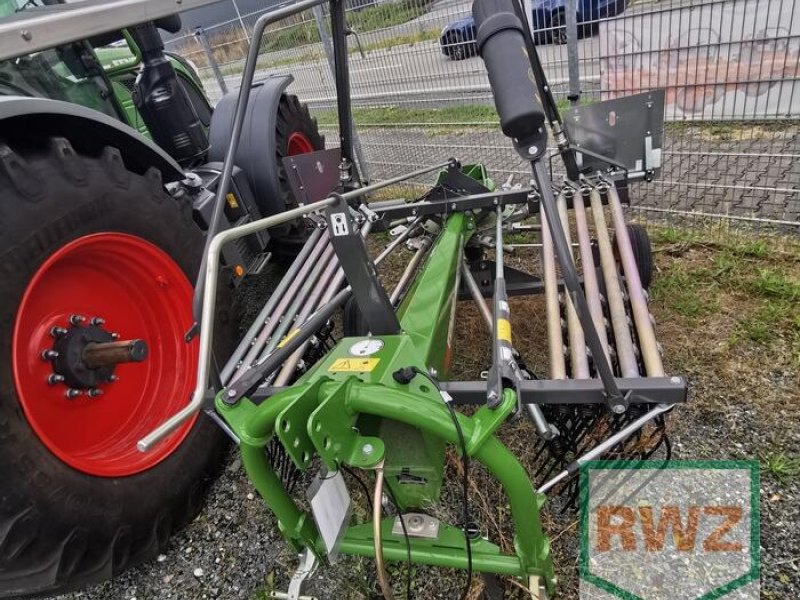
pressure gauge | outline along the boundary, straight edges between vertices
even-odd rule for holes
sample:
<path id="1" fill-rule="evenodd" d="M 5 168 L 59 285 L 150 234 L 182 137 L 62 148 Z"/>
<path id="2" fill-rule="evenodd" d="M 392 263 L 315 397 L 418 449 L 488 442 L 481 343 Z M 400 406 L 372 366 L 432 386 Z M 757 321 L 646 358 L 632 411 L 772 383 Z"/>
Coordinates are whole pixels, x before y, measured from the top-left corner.
<path id="1" fill-rule="evenodd" d="M 384 344 L 382 340 L 369 338 L 367 339 L 361 340 L 353 344 L 349 349 L 349 354 L 353 356 L 369 356 L 378 352 L 383 348 Z"/>

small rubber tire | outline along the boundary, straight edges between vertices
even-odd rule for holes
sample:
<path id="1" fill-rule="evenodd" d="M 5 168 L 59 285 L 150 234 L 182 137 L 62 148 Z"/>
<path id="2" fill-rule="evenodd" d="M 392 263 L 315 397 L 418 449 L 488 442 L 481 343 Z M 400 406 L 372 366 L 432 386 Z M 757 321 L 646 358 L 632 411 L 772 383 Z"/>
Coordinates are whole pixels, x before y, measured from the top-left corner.
<path id="1" fill-rule="evenodd" d="M 164 252 L 192 283 L 199 267 L 205 237 L 192 220 L 191 207 L 166 194 L 158 171 L 152 168 L 141 174 L 128 171 L 118 150 L 108 147 L 93 156 L 78 154 L 65 139 L 55 137 L 41 147 L 18 151 L 0 144 L 0 355 L 0 597 L 61 593 L 104 580 L 165 550 L 170 534 L 193 519 L 201 508 L 204 491 L 217 474 L 227 446 L 225 435 L 209 419 L 200 415 L 179 445 L 155 465 L 126 476 L 96 476 L 72 467 L 57 457 L 31 427 L 16 387 L 13 364 L 16 316 L 32 277 L 48 258 L 71 242 L 102 231 L 137 237 Z"/>
<path id="2" fill-rule="evenodd" d="M 460 61 L 465 59 L 468 57 L 468 53 L 465 42 L 463 40 L 463 36 L 457 31 L 449 35 L 449 42 L 450 46 L 449 51 L 449 58 L 454 61 Z"/>
<path id="3" fill-rule="evenodd" d="M 654 266 L 654 262 L 651 243 L 648 232 L 644 226 L 637 224 L 628 224 L 626 227 L 631 244 L 643 289 L 648 290 L 653 279 Z M 615 238 L 615 249 L 617 248 Z"/>

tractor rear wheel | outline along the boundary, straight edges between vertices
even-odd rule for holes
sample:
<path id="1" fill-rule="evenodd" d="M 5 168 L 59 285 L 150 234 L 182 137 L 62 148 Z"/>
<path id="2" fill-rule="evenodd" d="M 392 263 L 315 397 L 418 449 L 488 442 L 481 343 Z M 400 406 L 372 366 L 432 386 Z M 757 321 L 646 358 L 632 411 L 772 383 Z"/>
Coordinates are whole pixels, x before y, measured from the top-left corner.
<path id="1" fill-rule="evenodd" d="M 191 520 L 200 508 L 205 487 L 214 478 L 226 446 L 224 434 L 204 416 L 191 420 L 148 455 L 137 452 L 135 442 L 186 403 L 195 383 L 197 340 L 187 344 L 182 337 L 192 323 L 192 283 L 202 254 L 203 236 L 192 220 L 191 209 L 167 195 L 155 168 L 141 175 L 127 170 L 118 151 L 107 146 L 98 156 L 80 156 L 65 139 L 51 139 L 46 150 L 27 151 L 24 155 L 0 144 L 0 472 L 0 597 L 61 592 L 112 577 L 126 568 L 158 554 L 173 531 Z M 128 354 L 98 351 L 105 343 L 132 341 Z"/>

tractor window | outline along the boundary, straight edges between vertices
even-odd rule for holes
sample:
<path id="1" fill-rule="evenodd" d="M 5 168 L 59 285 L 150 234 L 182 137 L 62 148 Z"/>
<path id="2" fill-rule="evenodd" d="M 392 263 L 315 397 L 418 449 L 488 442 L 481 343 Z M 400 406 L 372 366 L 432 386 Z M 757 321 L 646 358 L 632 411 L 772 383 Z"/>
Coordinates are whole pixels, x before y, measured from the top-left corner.
<path id="1" fill-rule="evenodd" d="M 118 114 L 96 59 L 85 44 L 76 43 L 23 56 L 0 62 L 0 95 L 25 95 L 60 100 L 89 107 L 119 119 Z"/>

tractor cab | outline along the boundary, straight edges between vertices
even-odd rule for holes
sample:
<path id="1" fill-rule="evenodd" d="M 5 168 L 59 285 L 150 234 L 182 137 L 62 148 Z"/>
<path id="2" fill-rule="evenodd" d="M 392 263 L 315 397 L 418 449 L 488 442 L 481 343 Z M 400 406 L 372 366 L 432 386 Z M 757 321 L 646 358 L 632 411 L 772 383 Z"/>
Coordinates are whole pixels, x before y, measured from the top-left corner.
<path id="1" fill-rule="evenodd" d="M 138 96 L 144 104 L 146 98 L 152 95 L 152 77 L 147 88 L 144 77 L 137 87 L 137 79 L 145 69 L 142 45 L 167 76 L 174 71 L 180 90 L 179 95 L 185 98 L 194 113 L 189 129 L 208 131 L 212 109 L 205 95 L 201 81 L 191 64 L 180 56 L 164 53 L 158 29 L 176 34 L 181 28 L 181 20 L 177 14 L 153 22 L 117 30 L 6 60 L 0 62 L 0 96 L 27 96 L 53 99 L 91 108 L 121 121 L 148 137 L 154 138 L 180 162 L 190 162 L 207 151 L 207 141 L 195 140 L 197 146 L 188 151 L 168 148 L 171 143 L 154 131 L 164 124 L 147 121 L 137 103 Z M 20 13 L 34 11 L 62 3 L 58 0 L 0 0 L 0 19 L 11 18 Z M 170 113 L 170 120 L 174 120 L 174 114 Z"/>

